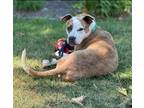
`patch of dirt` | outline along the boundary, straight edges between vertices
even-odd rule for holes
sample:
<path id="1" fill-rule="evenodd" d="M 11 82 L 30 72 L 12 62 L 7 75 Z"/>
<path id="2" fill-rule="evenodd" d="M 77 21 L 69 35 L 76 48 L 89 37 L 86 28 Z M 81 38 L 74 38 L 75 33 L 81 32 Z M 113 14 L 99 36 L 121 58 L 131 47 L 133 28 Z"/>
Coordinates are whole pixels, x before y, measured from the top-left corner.
<path id="1" fill-rule="evenodd" d="M 79 9 L 73 8 L 73 5 L 79 0 L 70 0 L 72 1 L 68 0 L 47 0 L 44 5 L 42 9 L 38 11 L 34 12 L 28 12 L 20 11 L 16 11 L 15 7 L 13 12 L 14 16 L 21 17 L 31 18 L 40 17 L 48 17 L 50 19 L 57 19 L 66 14 L 71 13 L 71 14 L 75 13 L 79 13 L 80 11 Z"/>

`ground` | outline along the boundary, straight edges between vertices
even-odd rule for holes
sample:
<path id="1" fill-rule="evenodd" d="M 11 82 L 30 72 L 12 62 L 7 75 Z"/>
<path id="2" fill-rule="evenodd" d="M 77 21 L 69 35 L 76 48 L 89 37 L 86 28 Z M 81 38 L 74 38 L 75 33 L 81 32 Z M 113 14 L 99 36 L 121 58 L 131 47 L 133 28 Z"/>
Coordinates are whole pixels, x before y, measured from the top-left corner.
<path id="1" fill-rule="evenodd" d="M 54 77 L 42 78 L 34 78 L 28 75 L 22 70 L 21 65 L 20 59 L 22 50 L 25 48 L 27 49 L 28 63 L 36 69 L 41 69 L 41 61 L 46 58 L 51 59 L 52 55 L 54 51 L 54 46 L 50 43 L 54 43 L 57 39 L 62 37 L 66 37 L 65 28 L 64 30 L 65 24 L 57 20 L 49 20 L 46 18 L 20 18 L 14 17 L 14 58 L 14 76 L 13 80 L 14 94 L 14 108 L 81 108 L 81 106 L 69 102 L 68 100 L 74 97 L 77 97 L 82 95 L 86 96 L 84 103 L 85 108 L 125 108 L 128 100 L 131 98 L 131 55 L 131 25 L 131 17 L 128 17 L 123 20 L 118 20 L 115 18 L 109 18 L 101 20 L 102 19 L 97 19 L 97 25 L 103 28 L 111 33 L 113 37 L 118 51 L 119 57 L 119 65 L 117 70 L 113 73 L 109 75 L 87 79 L 80 80 L 73 83 L 70 83 L 62 81 L 58 78 Z M 123 88 L 127 90 L 127 96 L 119 92 L 119 88 Z"/>

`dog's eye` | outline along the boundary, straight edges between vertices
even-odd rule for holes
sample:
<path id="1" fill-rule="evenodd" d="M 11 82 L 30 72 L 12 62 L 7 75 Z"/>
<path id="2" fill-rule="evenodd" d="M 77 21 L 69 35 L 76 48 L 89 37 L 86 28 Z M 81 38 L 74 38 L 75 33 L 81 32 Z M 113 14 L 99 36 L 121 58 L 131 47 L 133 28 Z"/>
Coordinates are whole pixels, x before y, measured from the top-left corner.
<path id="1" fill-rule="evenodd" d="M 69 33 L 72 29 L 72 26 L 70 26 L 67 28 L 67 29 Z"/>
<path id="2" fill-rule="evenodd" d="M 80 31 L 84 30 L 84 28 L 80 28 L 76 31 Z"/>

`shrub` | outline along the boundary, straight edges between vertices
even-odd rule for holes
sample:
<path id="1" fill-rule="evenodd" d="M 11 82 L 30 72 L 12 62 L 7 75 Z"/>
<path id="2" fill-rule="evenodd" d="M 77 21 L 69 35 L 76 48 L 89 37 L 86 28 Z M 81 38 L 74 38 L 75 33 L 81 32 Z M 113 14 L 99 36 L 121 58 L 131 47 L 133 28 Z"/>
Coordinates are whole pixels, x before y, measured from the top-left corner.
<path id="1" fill-rule="evenodd" d="M 16 10 L 27 11 L 36 11 L 42 8 L 43 4 L 44 4 L 45 0 L 14 0 L 14 5 L 16 9 Z"/>
<path id="2" fill-rule="evenodd" d="M 82 0 L 84 1 L 80 1 L 73 6 L 80 9 L 83 11 L 83 10 L 87 10 L 89 13 L 99 16 L 118 16 L 122 14 L 127 13 L 129 12 L 131 8 L 132 0 Z"/>

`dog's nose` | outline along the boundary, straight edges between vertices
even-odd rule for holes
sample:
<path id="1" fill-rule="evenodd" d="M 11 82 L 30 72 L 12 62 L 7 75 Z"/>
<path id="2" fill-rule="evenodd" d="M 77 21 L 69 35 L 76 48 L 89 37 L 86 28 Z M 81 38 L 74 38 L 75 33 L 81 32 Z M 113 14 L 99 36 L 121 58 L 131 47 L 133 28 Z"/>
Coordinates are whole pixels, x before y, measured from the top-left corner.
<path id="1" fill-rule="evenodd" d="M 77 39 L 73 36 L 70 36 L 69 39 L 69 43 L 75 43 L 75 39 Z"/>

